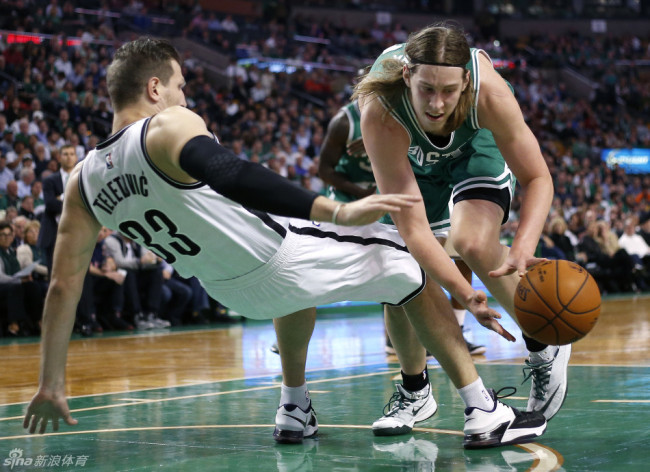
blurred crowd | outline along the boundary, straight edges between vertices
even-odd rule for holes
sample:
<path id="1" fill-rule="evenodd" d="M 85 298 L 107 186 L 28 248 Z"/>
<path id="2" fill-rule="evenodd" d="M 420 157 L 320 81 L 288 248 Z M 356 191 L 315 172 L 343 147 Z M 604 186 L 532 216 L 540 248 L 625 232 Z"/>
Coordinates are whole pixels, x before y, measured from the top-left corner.
<path id="1" fill-rule="evenodd" d="M 561 38 L 530 37 L 503 41 L 481 36 L 478 29 L 469 32 L 473 46 L 486 49 L 493 58 L 512 61 L 501 73 L 512 83 L 528 124 L 538 138 L 554 180 L 556 197 L 538 248 L 540 256 L 577 261 L 593 274 L 604 292 L 632 292 L 650 289 L 650 175 L 627 174 L 619 167 L 609 167 L 601 158 L 602 148 L 650 148 L 650 68 L 632 66 L 630 60 L 650 61 L 650 37 L 583 37 L 571 31 Z M 68 171 L 67 154 L 74 164 L 111 133 L 112 109 L 106 86 L 106 69 L 120 33 L 139 34 L 158 27 L 143 2 L 106 2 L 93 15 L 78 13 L 78 3 L 24 0 L 0 4 L 0 29 L 48 35 L 37 41 L 23 41 L 2 33 L 0 46 L 0 315 L 3 335 L 37 334 L 51 265 L 51 242 L 57 227 L 46 222 L 60 214 L 61 196 L 53 182 L 64 182 Z M 201 115 L 220 141 L 242 159 L 258 162 L 305 187 L 324 194 L 325 186 L 318 174 L 320 149 L 329 120 L 348 101 L 357 73 L 386 47 L 407 39 L 408 31 L 402 24 L 346 26 L 287 16 L 286 2 L 276 2 L 260 22 L 202 10 L 197 2 L 164 3 L 162 13 L 177 9 L 175 28 L 197 44 L 208 45 L 232 59 L 224 72 L 227 83 L 216 86 L 206 75 L 205 64 L 187 52 L 182 56 L 188 106 Z M 210 300 L 195 280 L 182 280 L 165 262 L 121 235 L 102 230 L 88 275 L 78 312 L 78 330 L 86 335 L 109 329 L 145 329 L 229 319 L 217 301 Z M 590 95 L 576 96 L 560 81 L 547 79 L 546 70 L 569 66 L 596 84 Z M 238 59 L 286 58 L 307 66 L 272 70 L 262 61 L 242 61 Z M 509 222 L 502 228 L 505 243 L 517 229 L 519 201 L 515 196 Z M 121 20 L 109 14 L 121 10 Z"/>

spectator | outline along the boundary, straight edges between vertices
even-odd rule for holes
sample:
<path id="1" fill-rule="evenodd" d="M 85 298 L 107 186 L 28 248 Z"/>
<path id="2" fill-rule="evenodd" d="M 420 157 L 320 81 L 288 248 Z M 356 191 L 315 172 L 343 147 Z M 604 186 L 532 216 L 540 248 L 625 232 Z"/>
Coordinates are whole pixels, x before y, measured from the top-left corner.
<path id="1" fill-rule="evenodd" d="M 17 208 L 20 206 L 20 199 L 18 196 L 18 183 L 14 180 L 10 180 L 7 184 L 5 193 L 0 200 L 0 209 L 6 209 L 11 206 Z"/>
<path id="2" fill-rule="evenodd" d="M 33 183 L 36 179 L 35 173 L 32 167 L 25 167 L 19 172 L 20 178 L 17 182 L 18 191 L 17 192 L 17 196 L 21 199 L 31 194 L 31 188 Z"/>
<path id="3" fill-rule="evenodd" d="M 7 167 L 14 172 L 14 176 L 20 171 L 22 167 L 22 163 L 23 159 L 27 157 L 32 158 L 28 147 L 21 141 L 13 141 L 13 149 L 6 153 L 7 161 Z"/>
<path id="4" fill-rule="evenodd" d="M 639 233 L 650 247 L 650 213 L 646 212 L 640 218 L 640 229 Z"/>
<path id="5" fill-rule="evenodd" d="M 126 270 L 127 274 L 124 283 L 125 307 L 127 307 L 133 316 L 135 326 L 139 329 L 148 329 L 169 327 L 170 323 L 159 318 L 163 280 L 161 260 L 152 252 L 142 249 L 140 245 L 120 233 L 115 233 L 105 239 L 104 244 L 106 255 L 113 259 L 118 269 Z"/>
<path id="6" fill-rule="evenodd" d="M 237 33 L 239 32 L 239 28 L 237 24 L 233 19 L 232 15 L 227 15 L 221 22 L 221 30 L 231 33 Z"/>
<path id="7" fill-rule="evenodd" d="M 177 278 L 174 270 L 172 266 L 164 261 L 162 261 L 162 270 L 163 278 L 162 297 L 164 309 L 163 308 L 164 317 L 170 322 L 172 326 L 178 326 L 182 324 L 183 316 L 193 298 L 193 292 L 191 287 Z"/>
<path id="8" fill-rule="evenodd" d="M 7 191 L 7 184 L 15 179 L 13 172 L 7 168 L 6 163 L 6 158 L 5 154 L 0 151 L 0 195 L 4 195 Z"/>
<path id="9" fill-rule="evenodd" d="M 45 204 L 45 210 L 41 221 L 42 225 L 38 245 L 43 249 L 45 256 L 45 264 L 51 272 L 54 245 L 61 213 L 65 186 L 71 172 L 77 161 L 77 157 L 73 146 L 65 145 L 60 148 L 60 161 L 61 167 L 59 171 L 54 173 L 43 180 L 43 192 Z"/>
<path id="10" fill-rule="evenodd" d="M 7 153 L 13 150 L 14 134 L 13 130 L 10 127 L 6 127 L 2 134 L 2 140 L 0 143 L 0 153 L 6 156 Z"/>
<path id="11" fill-rule="evenodd" d="M 21 270 L 27 267 L 32 263 L 36 263 L 32 276 L 33 280 L 41 287 L 42 293 L 46 293 L 48 276 L 47 267 L 42 263 L 43 259 L 43 254 L 41 249 L 37 246 L 38 236 L 40 229 L 40 223 L 37 221 L 30 221 L 25 228 L 25 234 L 24 243 L 18 246 L 16 250 L 16 256 L 19 262 Z"/>
<path id="12" fill-rule="evenodd" d="M 34 200 L 31 194 L 25 196 L 21 201 L 20 207 L 18 210 L 18 215 L 26 218 L 31 221 L 36 219 L 36 215 L 34 209 Z"/>
<path id="13" fill-rule="evenodd" d="M 579 249 L 578 259 L 595 278 L 603 292 L 629 292 L 635 289 L 633 274 L 634 263 L 630 257 L 625 251 L 618 248 L 617 238 L 610 235 L 609 225 L 603 221 L 591 221 L 587 224 L 585 232 L 578 247 Z"/>
<path id="14" fill-rule="evenodd" d="M 18 216 L 18 212 L 17 208 L 13 206 L 9 206 L 5 211 L 4 221 L 10 223 Z"/>
<path id="15" fill-rule="evenodd" d="M 571 241 L 570 237 L 567 235 L 568 229 L 566 221 L 561 216 L 557 216 L 550 221 L 550 238 L 558 249 L 562 251 L 565 257 L 564 258 L 571 261 L 575 261 L 575 248 Z"/>
<path id="16" fill-rule="evenodd" d="M 46 146 L 46 145 L 39 141 L 34 144 L 33 151 L 33 155 L 34 159 L 33 164 L 33 168 L 37 178 L 41 176 L 43 171 L 47 168 L 48 162 L 50 160 L 49 155 L 49 151 Z"/>
<path id="17" fill-rule="evenodd" d="M 11 222 L 13 227 L 14 233 L 14 238 L 13 245 L 14 249 L 20 245 L 24 243 L 25 231 L 26 227 L 30 220 L 25 216 L 20 215 L 20 210 L 18 210 L 18 215 Z"/>
<path id="18" fill-rule="evenodd" d="M 13 336 L 28 335 L 37 330 L 39 326 L 43 305 L 44 295 L 39 286 L 33 282 L 31 275 L 24 276 L 19 278 L 12 276 L 20 271 L 20 264 L 16 256 L 16 252 L 13 246 L 14 232 L 9 222 L 0 222 L 0 306 L 7 307 L 7 318 L 3 327 L 7 333 Z"/>
<path id="19" fill-rule="evenodd" d="M 635 220 L 632 218 L 626 218 L 624 226 L 624 232 L 618 239 L 619 246 L 623 249 L 633 258 L 635 265 L 635 270 L 643 270 L 647 267 L 646 264 L 650 255 L 650 247 L 641 235 L 636 232 Z"/>
<path id="20" fill-rule="evenodd" d="M 88 272 L 84 280 L 84 284 L 76 318 L 78 328 L 82 335 L 89 336 L 96 332 L 102 332 L 104 328 L 125 331 L 133 330 L 133 326 L 122 319 L 122 313 L 124 306 L 124 289 L 123 285 L 126 277 L 126 271 L 118 269 L 114 259 L 107 255 L 104 245 L 104 241 L 112 232 L 107 228 L 103 226 L 98 235 Z"/>

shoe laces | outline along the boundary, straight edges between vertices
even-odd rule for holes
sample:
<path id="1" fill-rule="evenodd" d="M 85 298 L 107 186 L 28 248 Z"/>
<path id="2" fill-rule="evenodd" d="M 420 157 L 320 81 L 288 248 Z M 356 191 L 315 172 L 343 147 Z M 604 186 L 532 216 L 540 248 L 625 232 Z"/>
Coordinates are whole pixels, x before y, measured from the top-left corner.
<path id="1" fill-rule="evenodd" d="M 493 395 L 495 400 L 499 400 L 514 395 L 517 391 L 516 387 L 510 386 L 505 386 L 507 387 L 503 387 L 497 391 L 494 391 L 492 388 L 491 391 L 494 395 Z M 508 392 L 501 395 L 500 395 L 504 390 Z"/>
<path id="2" fill-rule="evenodd" d="M 490 389 L 490 392 L 494 398 L 495 402 L 513 395 L 517 392 L 516 388 L 512 386 L 503 387 L 497 391 L 494 391 L 494 389 Z M 518 409 L 507 404 L 500 402 L 500 404 L 512 410 L 517 417 L 521 414 Z M 501 394 L 504 390 L 508 393 Z"/>
<path id="3" fill-rule="evenodd" d="M 390 416 L 394 415 L 398 412 L 407 408 L 414 401 L 404 396 L 400 391 L 395 391 L 383 409 L 384 416 Z"/>
<path id="4" fill-rule="evenodd" d="M 547 387 L 550 381 L 553 360 L 540 363 L 532 363 L 528 360 L 525 360 L 526 367 L 522 369 L 524 376 L 523 385 L 527 380 L 532 378 L 533 394 L 536 399 L 543 400 L 547 391 Z"/>

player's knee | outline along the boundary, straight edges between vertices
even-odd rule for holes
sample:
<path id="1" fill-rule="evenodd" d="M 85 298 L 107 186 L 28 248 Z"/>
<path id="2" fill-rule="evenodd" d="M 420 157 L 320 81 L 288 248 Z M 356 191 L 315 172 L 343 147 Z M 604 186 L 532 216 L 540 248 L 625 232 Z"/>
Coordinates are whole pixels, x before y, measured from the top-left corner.
<path id="1" fill-rule="evenodd" d="M 486 252 L 494 250 L 493 246 L 490 241 L 480 235 L 474 234 L 470 237 L 461 237 L 452 239 L 452 243 L 454 248 L 462 259 L 464 261 L 470 266 L 472 266 L 474 261 L 479 261 L 485 259 Z"/>

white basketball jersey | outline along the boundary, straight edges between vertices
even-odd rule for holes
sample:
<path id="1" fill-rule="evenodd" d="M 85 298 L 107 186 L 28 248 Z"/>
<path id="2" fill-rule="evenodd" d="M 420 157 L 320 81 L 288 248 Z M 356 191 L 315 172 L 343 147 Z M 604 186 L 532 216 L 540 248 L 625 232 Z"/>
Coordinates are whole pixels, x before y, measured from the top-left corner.
<path id="1" fill-rule="evenodd" d="M 171 264 L 184 277 L 194 276 L 203 281 L 228 280 L 251 272 L 271 259 L 282 243 L 288 219 L 249 210 L 219 194 L 204 183 L 185 184 L 174 181 L 154 166 L 145 148 L 145 139 L 150 117 L 129 125 L 97 146 L 84 160 L 79 181 L 81 195 L 90 211 L 102 225 L 119 232 L 148 248 Z"/>

